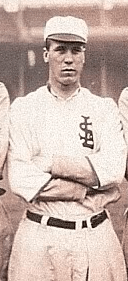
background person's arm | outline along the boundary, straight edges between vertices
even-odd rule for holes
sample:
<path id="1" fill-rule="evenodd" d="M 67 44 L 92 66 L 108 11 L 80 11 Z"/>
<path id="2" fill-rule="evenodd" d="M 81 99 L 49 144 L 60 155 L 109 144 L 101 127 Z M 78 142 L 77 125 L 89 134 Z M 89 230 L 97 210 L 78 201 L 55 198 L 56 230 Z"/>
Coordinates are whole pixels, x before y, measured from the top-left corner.
<path id="1" fill-rule="evenodd" d="M 8 92 L 4 84 L 0 82 L 0 178 L 1 180 L 3 178 L 2 173 L 3 173 L 3 169 L 5 161 L 8 148 L 9 130 L 9 114 L 10 100 Z"/>
<path id="2" fill-rule="evenodd" d="M 124 134 L 124 138 L 126 142 L 127 148 L 127 154 L 128 152 L 128 88 L 125 88 L 121 93 L 120 98 L 119 96 L 118 106 L 119 104 L 120 117 L 122 122 Z M 126 169 L 125 173 L 125 177 L 128 181 L 128 157 L 127 155 Z"/>

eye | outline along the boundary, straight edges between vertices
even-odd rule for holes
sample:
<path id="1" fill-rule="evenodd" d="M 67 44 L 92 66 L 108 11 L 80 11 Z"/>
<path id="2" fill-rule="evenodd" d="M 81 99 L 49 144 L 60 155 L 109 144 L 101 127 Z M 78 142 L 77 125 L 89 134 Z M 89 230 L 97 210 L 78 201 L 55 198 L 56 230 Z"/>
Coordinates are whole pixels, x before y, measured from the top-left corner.
<path id="1" fill-rule="evenodd" d="M 72 49 L 72 53 L 75 54 L 82 52 L 81 51 L 81 47 L 73 47 Z"/>
<path id="2" fill-rule="evenodd" d="M 61 54 L 62 54 L 66 53 L 66 49 L 67 50 L 65 46 L 59 46 L 55 48 L 55 51 Z"/>

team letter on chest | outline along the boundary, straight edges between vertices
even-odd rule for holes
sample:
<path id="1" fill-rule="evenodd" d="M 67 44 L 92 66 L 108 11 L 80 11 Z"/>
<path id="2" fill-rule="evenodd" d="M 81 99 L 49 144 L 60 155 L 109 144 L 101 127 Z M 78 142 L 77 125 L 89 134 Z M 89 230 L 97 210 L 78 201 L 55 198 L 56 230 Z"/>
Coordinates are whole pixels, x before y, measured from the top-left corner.
<path id="1" fill-rule="evenodd" d="M 90 117 L 88 117 L 90 116 L 86 117 L 82 115 L 81 117 L 83 118 L 83 122 L 81 122 L 79 126 L 80 126 L 81 131 L 82 130 L 81 134 L 79 134 L 80 138 L 80 140 L 84 140 L 83 141 L 82 143 L 83 147 L 87 147 L 91 149 L 93 149 L 94 145 L 93 137 L 92 128 L 92 122 L 90 121 Z"/>

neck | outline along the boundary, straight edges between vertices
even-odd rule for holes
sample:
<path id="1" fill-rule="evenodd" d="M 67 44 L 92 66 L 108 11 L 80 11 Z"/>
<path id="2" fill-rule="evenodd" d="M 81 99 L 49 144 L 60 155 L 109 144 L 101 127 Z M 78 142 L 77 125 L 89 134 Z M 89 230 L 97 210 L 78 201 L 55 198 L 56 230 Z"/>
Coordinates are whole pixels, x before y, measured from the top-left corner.
<path id="1" fill-rule="evenodd" d="M 74 85 L 66 85 L 61 83 L 61 85 L 59 82 L 59 85 L 55 85 L 54 83 L 50 83 L 50 81 L 48 81 L 48 85 L 50 89 L 51 87 L 53 90 L 57 95 L 58 96 L 64 99 L 66 99 L 72 95 L 80 86 L 80 84 L 78 83 Z"/>

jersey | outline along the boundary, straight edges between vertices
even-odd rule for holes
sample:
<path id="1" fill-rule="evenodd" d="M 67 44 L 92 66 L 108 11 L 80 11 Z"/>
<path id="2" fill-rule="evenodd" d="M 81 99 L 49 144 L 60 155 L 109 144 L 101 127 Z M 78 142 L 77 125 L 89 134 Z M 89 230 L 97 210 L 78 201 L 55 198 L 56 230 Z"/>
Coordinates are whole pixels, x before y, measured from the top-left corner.
<path id="1" fill-rule="evenodd" d="M 1 81 L 0 84 L 0 176 L 2 180 L 2 173 L 5 160 L 8 148 L 8 144 L 9 130 L 9 117 L 8 112 L 9 114 L 10 100 L 9 95 L 7 90 L 5 86 Z"/>
<path id="2" fill-rule="evenodd" d="M 119 98 L 118 102 L 120 114 L 121 121 L 123 126 L 124 136 L 127 147 L 127 152 L 128 150 L 128 88 L 124 88 Z M 128 162 L 127 160 L 126 167 L 125 177 L 128 181 Z"/>
<path id="3" fill-rule="evenodd" d="M 73 95 L 65 100 L 50 92 L 46 85 L 24 97 L 20 97 L 15 100 L 11 106 L 10 119 L 10 143 L 8 157 L 8 169 L 10 186 L 15 193 L 23 197 L 28 201 L 33 200 L 40 190 L 46 199 L 38 205 L 38 209 L 44 213 L 60 216 L 64 218 L 68 217 L 73 218 L 86 215 L 93 212 L 97 212 L 103 208 L 109 203 L 117 200 L 120 196 L 118 185 L 122 180 L 124 175 L 126 158 L 126 146 L 123 137 L 123 132 L 121 126 L 118 109 L 114 101 L 110 98 L 103 98 L 93 95 L 88 89 L 80 87 Z M 88 158 L 99 179 L 100 185 L 92 188 L 96 191 L 91 195 L 86 196 L 81 204 L 73 200 L 69 202 L 57 199 L 57 192 L 65 188 L 60 179 L 53 179 L 50 172 L 51 166 L 56 173 L 59 168 L 63 174 L 69 173 L 77 177 L 84 177 L 83 167 L 85 157 L 89 157 Z M 71 160 L 68 166 L 63 165 L 64 161 L 67 157 Z M 34 203 L 37 208 L 36 199 Z M 75 167 L 79 167 L 77 171 Z M 54 200 L 51 200 L 52 196 Z"/>
<path id="4" fill-rule="evenodd" d="M 121 119 L 123 125 L 124 135 L 124 136 L 128 147 L 128 87 L 124 89 L 121 94 L 119 98 L 118 105 L 119 103 L 119 108 Z"/>

